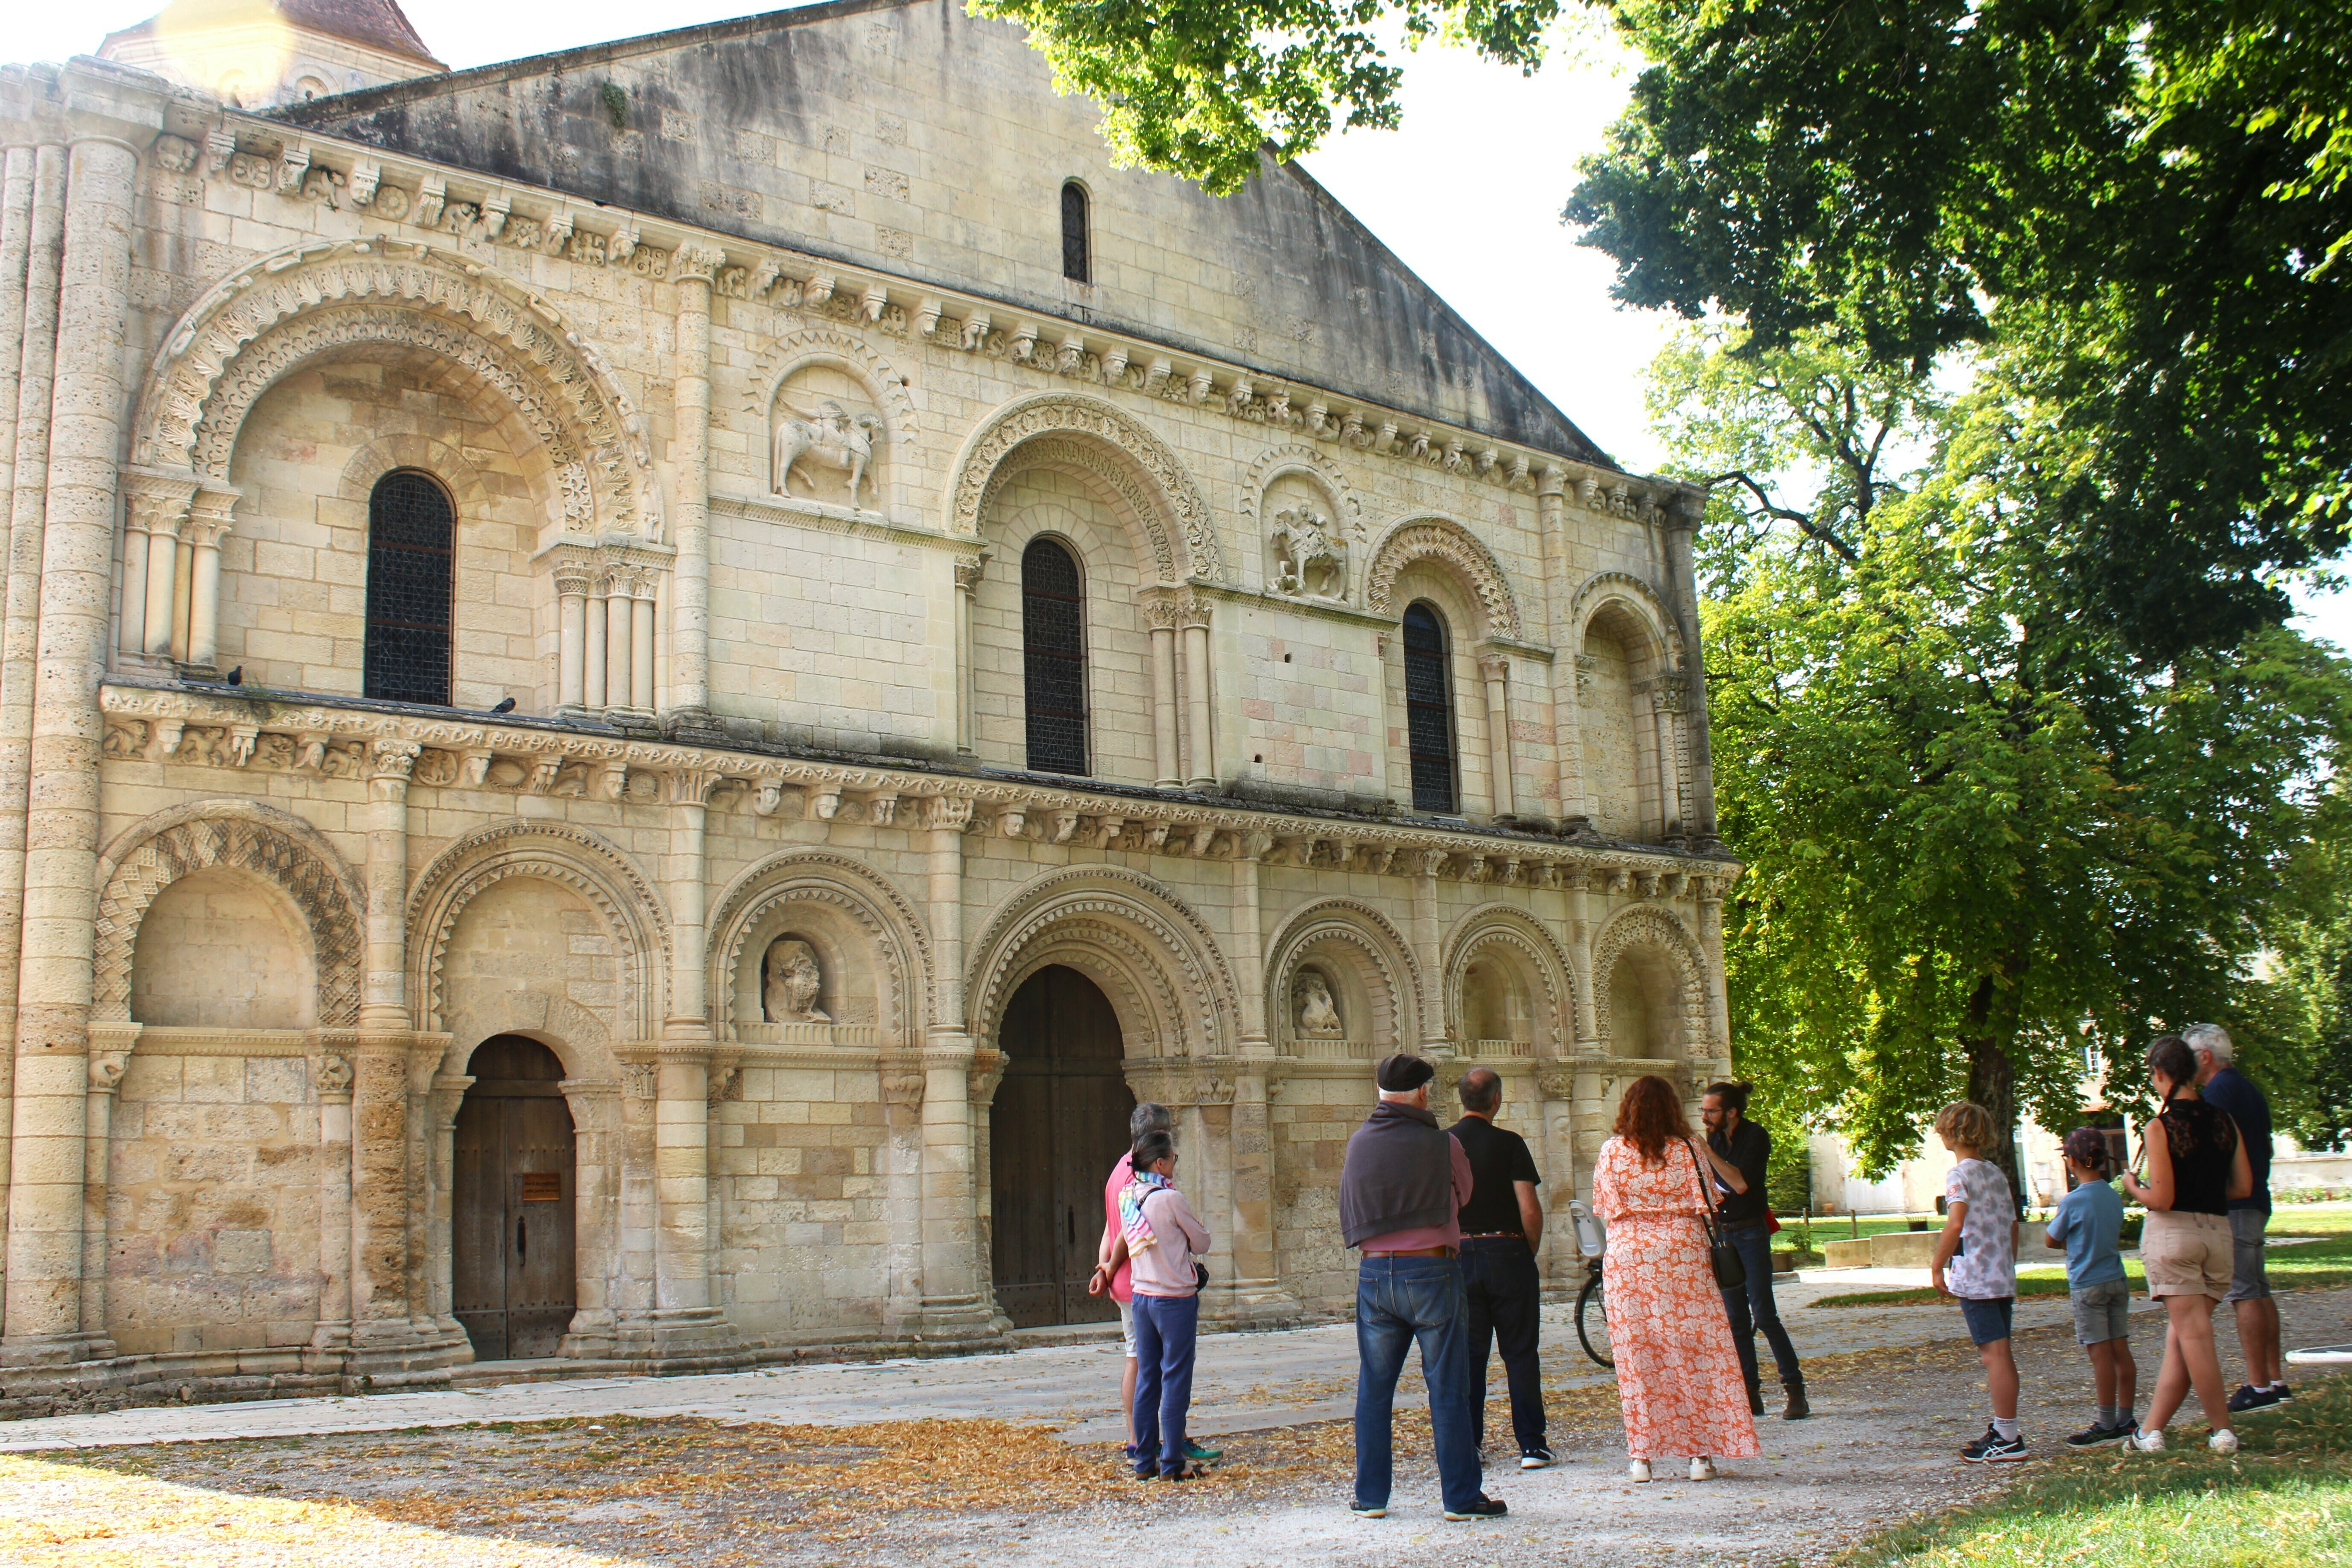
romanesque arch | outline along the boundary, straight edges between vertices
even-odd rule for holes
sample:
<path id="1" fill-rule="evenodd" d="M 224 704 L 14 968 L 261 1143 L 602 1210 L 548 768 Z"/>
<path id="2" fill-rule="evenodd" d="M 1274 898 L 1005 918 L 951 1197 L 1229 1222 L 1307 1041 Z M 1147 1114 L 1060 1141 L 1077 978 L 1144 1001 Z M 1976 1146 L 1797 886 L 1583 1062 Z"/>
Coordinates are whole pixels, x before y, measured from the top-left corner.
<path id="1" fill-rule="evenodd" d="M 262 258 L 222 280 L 195 303 L 158 352 L 145 381 L 133 426 L 133 461 L 142 468 L 226 486 L 236 436 L 252 404 L 289 372 L 324 354 L 370 343 L 408 346 L 460 366 L 500 393 L 549 451 L 568 532 L 662 536 L 662 510 L 643 419 L 599 354 L 540 297 L 478 264 L 427 244 L 375 238 L 301 247 Z"/>
<path id="2" fill-rule="evenodd" d="M 880 874 L 848 857 L 817 850 L 793 850 L 769 858 L 739 875 L 718 900 L 708 926 L 707 994 L 718 1009 L 722 1032 L 730 1027 L 731 1001 L 745 982 L 746 965 L 756 966 L 761 957 L 752 940 L 797 908 L 825 910 L 862 937 L 851 961 L 866 966 L 880 984 L 881 1016 L 877 1021 L 884 1043 L 917 1047 L 930 1018 L 929 986 L 932 961 L 929 934 L 910 900 Z"/>
<path id="3" fill-rule="evenodd" d="M 1542 924 L 1517 906 L 1495 903 L 1475 908 L 1457 921 L 1446 944 L 1446 1014 L 1450 1033 L 1459 1041 L 1486 1038 L 1528 1044 L 1539 1054 L 1554 1054 L 1574 1035 L 1573 982 L 1565 955 Z M 1482 1007 L 1470 993 L 1490 965 L 1497 982 L 1523 988 L 1529 1033 L 1496 1033 L 1477 1026 Z"/>
<path id="4" fill-rule="evenodd" d="M 1419 1009 L 1422 978 L 1408 943 L 1379 909 L 1354 899 L 1331 899 L 1317 901 L 1289 916 L 1273 935 L 1268 946 L 1266 1007 L 1272 1037 L 1289 1055 L 1309 1054 L 1316 1043 L 1300 1036 L 1296 999 L 1303 969 L 1318 968 L 1330 984 L 1347 1041 L 1392 1050 L 1409 1048 L 1421 1038 Z"/>
<path id="5" fill-rule="evenodd" d="M 1615 1038 L 1612 989 L 1620 960 L 1632 953 L 1654 958 L 1669 971 L 1675 989 L 1682 1054 L 1686 1060 L 1709 1056 L 1710 1013 L 1704 956 L 1696 937 L 1670 910 L 1655 904 L 1637 904 L 1621 910 L 1603 926 L 1593 941 L 1592 958 L 1594 1008 L 1601 1038 L 1609 1055 L 1627 1055 L 1629 1043 Z"/>
<path id="6" fill-rule="evenodd" d="M 133 958 L 141 922 L 159 892 L 191 872 L 217 867 L 244 873 L 270 885 L 289 900 L 308 927 L 315 972 L 316 1021 L 321 1027 L 348 1027 L 357 1021 L 364 950 L 364 890 L 322 835 L 289 814 L 250 801 L 214 800 L 188 804 L 147 819 L 126 833 L 100 862 L 94 960 L 93 1020 L 129 1022 Z"/>
<path id="7" fill-rule="evenodd" d="M 1343 471 L 1315 447 L 1299 444 L 1289 444 L 1266 449 L 1252 465 L 1240 485 L 1239 502 L 1245 549 L 1271 551 L 1270 537 L 1283 498 L 1268 495 L 1281 480 L 1304 480 L 1307 488 L 1320 495 L 1330 512 L 1328 521 L 1333 539 L 1347 553 L 1341 591 L 1333 596 L 1352 603 L 1363 577 L 1368 535 L 1361 507 Z"/>
<path id="8" fill-rule="evenodd" d="M 1507 574 L 1484 542 L 1461 524 L 1446 518 L 1424 517 L 1402 521 L 1391 527 L 1374 548 L 1366 578 L 1366 603 L 1374 615 L 1388 616 L 1402 609 L 1392 603 L 1395 582 L 1406 566 L 1431 561 L 1457 579 L 1476 600 L 1486 623 L 1476 634 L 1482 637 L 1520 637 L 1523 625 Z"/>
<path id="9" fill-rule="evenodd" d="M 568 1079 L 596 1085 L 617 1084 L 619 1074 L 610 1024 L 568 997 L 531 989 L 516 989 L 484 998 L 466 1011 L 445 1017 L 442 1026 L 452 1040 L 443 1061 L 444 1072 L 461 1074 L 471 1053 L 485 1041 L 499 1035 L 522 1035 L 549 1047 L 563 1065 Z"/>
<path id="10" fill-rule="evenodd" d="M 444 966 L 450 937 L 465 908 L 482 891 L 511 878 L 536 878 L 568 888 L 593 908 L 616 946 L 621 963 L 622 1000 L 616 1019 L 626 1037 L 651 1037 L 659 1027 L 661 980 L 667 972 L 673 940 L 668 917 L 650 881 L 623 853 L 592 831 L 562 823 L 515 822 L 477 831 L 449 846 L 421 876 L 407 905 L 405 925 L 410 965 L 410 997 L 421 1029 L 438 1030 L 444 1026 Z"/>
<path id="11" fill-rule="evenodd" d="M 1058 390 L 1014 399 L 984 420 L 966 441 L 952 469 L 944 508 L 952 533 L 977 538 L 982 518 L 1017 449 L 1024 460 L 1074 470 L 1114 492 L 1139 536 L 1139 558 L 1150 561 L 1160 582 L 1175 583 L 1189 577 L 1230 582 L 1213 519 L 1195 482 L 1172 450 L 1140 422 L 1099 398 Z"/>
<path id="12" fill-rule="evenodd" d="M 1225 1054 L 1239 1037 L 1237 994 L 1228 964 L 1204 921 L 1163 885 L 1141 874 L 1108 866 L 1082 866 L 1046 873 L 1011 898 L 975 945 L 966 993 L 970 1032 L 976 1040 L 992 1040 L 1005 1003 L 1026 977 L 1050 963 L 1063 963 L 1086 974 L 1102 988 L 1118 1014 L 1129 1059 Z"/>
<path id="13" fill-rule="evenodd" d="M 1661 664 L 1679 668 L 1685 660 L 1680 624 L 1662 597 L 1646 582 L 1627 573 L 1606 572 L 1594 574 L 1580 587 L 1571 604 L 1567 625 L 1568 647 L 1580 651 L 1588 626 L 1603 609 L 1613 605 L 1644 634 L 1645 652 Z"/>
<path id="14" fill-rule="evenodd" d="M 783 383 L 795 372 L 812 363 L 835 366 L 864 384 L 876 405 L 885 411 L 890 440 L 906 441 L 912 434 L 916 415 L 904 376 L 856 334 L 821 325 L 789 333 L 775 341 L 758 361 L 747 381 L 743 413 L 757 421 L 765 420 Z"/>

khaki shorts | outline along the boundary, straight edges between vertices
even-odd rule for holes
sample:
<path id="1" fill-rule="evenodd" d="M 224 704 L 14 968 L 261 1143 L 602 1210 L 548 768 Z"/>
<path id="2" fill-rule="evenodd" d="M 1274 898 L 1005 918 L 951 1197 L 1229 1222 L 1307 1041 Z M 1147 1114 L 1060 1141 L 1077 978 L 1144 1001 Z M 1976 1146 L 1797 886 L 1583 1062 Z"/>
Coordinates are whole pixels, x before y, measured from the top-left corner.
<path id="1" fill-rule="evenodd" d="M 2147 1216 L 2140 1250 L 2151 1300 L 2177 1296 L 2204 1296 L 2215 1300 L 2223 1299 L 2231 1288 L 2233 1262 L 2233 1237 L 2226 1215 L 2150 1212 Z"/>

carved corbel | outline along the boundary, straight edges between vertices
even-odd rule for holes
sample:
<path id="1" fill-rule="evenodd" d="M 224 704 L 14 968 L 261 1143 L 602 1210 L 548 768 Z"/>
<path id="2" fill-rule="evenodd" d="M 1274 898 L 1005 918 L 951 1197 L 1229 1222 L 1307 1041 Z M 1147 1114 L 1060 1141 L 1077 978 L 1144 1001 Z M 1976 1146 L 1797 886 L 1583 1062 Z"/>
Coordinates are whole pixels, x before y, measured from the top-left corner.
<path id="1" fill-rule="evenodd" d="M 511 200 L 502 194 L 494 193 L 485 198 L 479 205 L 479 218 L 485 237 L 493 243 L 502 237 L 506 224 L 511 213 Z"/>
<path id="2" fill-rule="evenodd" d="M 608 245 L 608 255 L 612 263 L 616 266 L 629 262 L 641 243 L 641 236 L 634 226 L 621 226 L 613 233 Z"/>
<path id="3" fill-rule="evenodd" d="M 1074 375 L 1084 363 L 1086 352 L 1085 340 L 1081 334 L 1073 333 L 1064 336 L 1057 348 L 1055 368 L 1059 374 Z"/>
<path id="4" fill-rule="evenodd" d="M 806 280 L 803 289 L 803 301 L 807 308 L 813 310 L 820 309 L 832 299 L 835 286 L 835 277 L 828 272 L 818 272 Z"/>
<path id="5" fill-rule="evenodd" d="M 1365 868 L 1375 874 L 1387 874 L 1398 852 L 1393 845 L 1367 845 L 1360 849 L 1360 856 Z"/>
<path id="6" fill-rule="evenodd" d="M 923 1103 L 927 1084 L 927 1075 L 919 1070 L 885 1070 L 879 1081 L 885 1103 L 918 1111 Z"/>
<path id="7" fill-rule="evenodd" d="M 752 808 L 755 815 L 763 817 L 773 816 L 781 807 L 784 787 L 782 781 L 773 778 L 762 778 L 758 784 L 753 795 Z"/>
<path id="8" fill-rule="evenodd" d="M 894 826 L 900 798 L 897 792 L 875 792 L 866 796 L 863 803 L 868 823 L 877 826 Z"/>
<path id="9" fill-rule="evenodd" d="M 1187 400 L 1193 406 L 1201 406 L 1206 403 L 1213 388 L 1213 378 L 1206 368 L 1196 369 L 1190 379 Z"/>
<path id="10" fill-rule="evenodd" d="M 355 158 L 348 180 L 347 188 L 349 198 L 355 206 L 365 207 L 372 205 L 381 180 L 381 164 L 373 159 Z"/>
<path id="11" fill-rule="evenodd" d="M 599 765 L 596 771 L 593 793 L 597 798 L 609 802 L 617 802 L 624 798 L 627 787 L 629 770 L 625 762 L 607 761 Z"/>
<path id="12" fill-rule="evenodd" d="M 935 297 L 925 296 L 919 302 L 915 315 L 915 328 L 918 336 L 927 340 L 932 336 L 938 325 L 942 309 L 941 301 Z"/>
<path id="13" fill-rule="evenodd" d="M 1194 827 L 1190 837 L 1188 853 L 1193 859 L 1206 859 L 1212 857 L 1220 829 L 1212 824 Z"/>
<path id="14" fill-rule="evenodd" d="M 425 174 L 420 180 L 415 220 L 418 226 L 429 229 L 437 228 L 441 223 L 446 201 L 446 180 L 438 174 Z"/>
<path id="15" fill-rule="evenodd" d="M 978 353 L 985 346 L 992 326 L 990 315 L 984 310 L 974 312 L 965 318 L 962 327 L 961 346 L 965 352 Z"/>
<path id="16" fill-rule="evenodd" d="M 1153 359 L 1147 368 L 1143 390 L 1148 394 L 1158 395 L 1164 392 L 1172 372 L 1170 361 L 1163 357 Z"/>
<path id="17" fill-rule="evenodd" d="M 1276 835 L 1268 831 L 1255 829 L 1237 830 L 1234 834 L 1234 859 L 1265 861 L 1276 842 Z"/>
<path id="18" fill-rule="evenodd" d="M 542 226 L 541 249 L 545 254 L 561 256 L 570 244 L 574 226 L 573 217 L 569 212 L 558 211 L 546 217 Z"/>
<path id="19" fill-rule="evenodd" d="M 1661 878 L 1655 871 L 1644 870 L 1636 874 L 1640 898 L 1645 900 L 1657 899 L 1660 891 Z"/>
<path id="20" fill-rule="evenodd" d="M 533 761 L 525 786 L 530 794 L 543 795 L 549 794 L 553 788 L 568 759 L 560 753 L 539 756 Z"/>
<path id="21" fill-rule="evenodd" d="M 1166 843 L 1171 830 L 1171 825 L 1165 822 L 1154 822 L 1144 827 L 1141 836 L 1142 848 L 1149 853 L 1160 854 Z"/>
<path id="22" fill-rule="evenodd" d="M 1046 814 L 1047 841 L 1056 845 L 1066 845 L 1075 834 L 1082 819 L 1082 813 L 1070 809 L 1056 809 Z"/>
<path id="23" fill-rule="evenodd" d="M 1125 828 L 1126 819 L 1120 816 L 1106 815 L 1094 819 L 1084 841 L 1098 849 L 1108 850 L 1112 848 Z"/>
<path id="24" fill-rule="evenodd" d="M 996 829 L 1002 837 L 1008 838 L 1020 838 L 1025 836 L 1027 813 L 1021 804 L 1003 805 L 997 813 L 994 819 Z"/>
<path id="25" fill-rule="evenodd" d="M 311 162 L 311 153 L 307 144 L 290 141 L 282 145 L 275 178 L 276 188 L 280 195 L 289 196 L 299 191 Z"/>
<path id="26" fill-rule="evenodd" d="M 485 784 L 488 773 L 496 757 L 496 752 L 488 747 L 472 747 L 461 752 L 463 783 L 469 786 L 478 787 Z"/>
<path id="27" fill-rule="evenodd" d="M 940 795 L 925 798 L 923 804 L 922 823 L 929 829 L 961 833 L 968 829 L 972 821 L 974 803 L 967 798 Z"/>
<path id="28" fill-rule="evenodd" d="M 1625 868 L 1612 867 L 1606 870 L 1606 892 L 1614 895 L 1622 895 L 1629 889 L 1633 883 L 1633 873 Z"/>
<path id="29" fill-rule="evenodd" d="M 809 816 L 814 820 L 828 822 L 834 821 L 839 813 L 842 792 L 837 784 L 822 784 L 809 789 L 805 795 Z"/>
<path id="30" fill-rule="evenodd" d="M 1015 362 L 1026 363 L 1033 362 L 1038 329 L 1036 323 L 1024 321 L 1016 326 L 1011 339 L 1010 355 Z"/>
<path id="31" fill-rule="evenodd" d="M 861 317 L 868 326 L 878 322 L 888 305 L 887 289 L 883 283 L 876 282 L 867 289 L 861 302 Z"/>
<path id="32" fill-rule="evenodd" d="M 1125 346 L 1114 344 L 1104 352 L 1099 362 L 1099 379 L 1104 384 L 1118 385 L 1122 383 L 1129 366 L 1129 354 Z"/>
<path id="33" fill-rule="evenodd" d="M 116 1049 L 91 1050 L 87 1059 L 87 1084 L 90 1092 L 110 1096 L 118 1089 L 127 1069 L 130 1051 Z"/>
<path id="34" fill-rule="evenodd" d="M 354 1070 L 349 1056 L 340 1053 L 327 1053 L 320 1057 L 314 1074 L 314 1085 L 322 1097 L 348 1096 L 352 1091 L 355 1078 Z"/>

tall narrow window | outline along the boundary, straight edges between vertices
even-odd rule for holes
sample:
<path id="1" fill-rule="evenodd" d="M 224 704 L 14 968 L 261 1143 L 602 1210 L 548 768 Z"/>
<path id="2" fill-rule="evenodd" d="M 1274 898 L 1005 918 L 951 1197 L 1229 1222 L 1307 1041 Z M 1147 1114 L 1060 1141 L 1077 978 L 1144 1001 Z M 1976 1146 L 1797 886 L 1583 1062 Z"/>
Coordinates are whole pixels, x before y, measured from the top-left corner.
<path id="1" fill-rule="evenodd" d="M 1456 811 L 1455 764 L 1450 664 L 1445 626 L 1436 611 L 1424 602 L 1415 602 L 1406 609 L 1402 620 L 1408 737 L 1413 809 L 1449 815 Z"/>
<path id="2" fill-rule="evenodd" d="M 1027 765 L 1032 771 L 1082 775 L 1087 773 L 1083 595 L 1077 564 L 1068 550 L 1054 541 L 1041 536 L 1025 547 L 1022 568 Z"/>
<path id="3" fill-rule="evenodd" d="M 1066 277 L 1081 283 L 1091 283 L 1091 262 L 1088 197 L 1083 187 L 1076 181 L 1069 181 L 1062 187 L 1061 206 L 1064 269 Z"/>
<path id="4" fill-rule="evenodd" d="M 446 706 L 451 701 L 454 510 L 446 491 L 431 477 L 415 471 L 394 471 L 376 482 L 370 501 L 363 691 L 370 699 Z"/>

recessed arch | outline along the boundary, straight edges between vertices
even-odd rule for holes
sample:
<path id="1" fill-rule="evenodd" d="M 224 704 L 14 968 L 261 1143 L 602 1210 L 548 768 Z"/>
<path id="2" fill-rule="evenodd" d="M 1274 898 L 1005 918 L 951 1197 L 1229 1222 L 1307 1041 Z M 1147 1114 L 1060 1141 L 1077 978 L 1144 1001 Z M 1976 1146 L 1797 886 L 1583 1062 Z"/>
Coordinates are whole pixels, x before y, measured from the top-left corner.
<path id="1" fill-rule="evenodd" d="M 1058 390 L 1016 398 L 984 419 L 966 440 L 952 468 L 943 508 L 952 532 L 977 538 L 991 499 L 1006 476 L 1034 463 L 1062 467 L 1111 489 L 1139 537 L 1138 558 L 1151 563 L 1161 583 L 1200 577 L 1222 583 L 1230 580 L 1211 513 L 1196 483 L 1169 445 L 1124 411 L 1099 398 Z"/>
<path id="2" fill-rule="evenodd" d="M 1507 573 L 1483 542 L 1460 523 L 1444 517 L 1422 517 L 1399 521 L 1384 534 L 1373 551 L 1366 579 L 1366 605 L 1374 615 L 1391 615 L 1395 584 L 1400 574 L 1415 563 L 1430 563 L 1456 578 L 1479 606 L 1485 624 L 1471 629 L 1475 638 L 1520 638 L 1523 626 Z"/>
<path id="3" fill-rule="evenodd" d="M 218 867 L 244 873 L 279 890 L 307 925 L 314 969 L 315 1019 L 320 1026 L 347 1027 L 357 1022 L 364 936 L 362 888 L 322 835 L 289 814 L 249 801 L 211 800 L 174 808 L 133 826 L 100 859 L 91 1016 L 98 1021 L 129 1022 L 133 963 L 140 923 L 163 888 L 194 871 Z"/>
<path id="4" fill-rule="evenodd" d="M 1292 1054 L 1298 1054 L 1299 1037 L 1293 1006 L 1301 969 L 1312 965 L 1336 971 L 1336 997 L 1348 1041 L 1391 1050 L 1409 1049 L 1422 1038 L 1419 1010 L 1422 980 L 1409 943 L 1377 907 L 1354 899 L 1327 899 L 1312 903 L 1286 919 L 1268 942 L 1266 1004 L 1273 1037 Z M 1348 1017 L 1352 1004 L 1363 1005 L 1371 1016 L 1361 1019 Z"/>
<path id="5" fill-rule="evenodd" d="M 848 858 L 825 852 L 795 850 L 770 857 L 738 875 L 716 901 L 709 928 L 706 993 L 719 1007 L 723 1030 L 733 1015 L 728 1005 L 743 982 L 746 964 L 758 962 L 752 941 L 800 906 L 835 910 L 865 934 L 866 951 L 861 956 L 879 972 L 883 1016 L 877 1020 L 883 1041 L 916 1047 L 931 1017 L 929 989 L 932 960 L 928 932 L 911 901 L 878 873 Z"/>
<path id="6" fill-rule="evenodd" d="M 1517 906 L 1496 903 L 1479 906 L 1462 917 L 1449 934 L 1446 950 L 1446 1012 L 1450 1033 L 1459 1040 L 1498 1039 L 1530 1045 L 1538 1055 L 1559 1054 L 1573 1037 L 1573 981 L 1565 955 L 1542 923 Z M 1470 993 L 1481 964 L 1496 963 L 1527 987 L 1528 1035 L 1486 1033 L 1474 1027 L 1480 1011 Z"/>
<path id="7" fill-rule="evenodd" d="M 662 535 L 663 510 L 643 419 L 600 354 L 544 300 L 476 262 L 428 244 L 377 238 L 293 247 L 256 261 L 213 286 L 185 314 L 152 361 L 133 421 L 132 460 L 143 468 L 226 483 L 236 435 L 255 401 L 292 370 L 366 343 L 402 345 L 455 362 L 498 389 L 551 452 L 569 531 Z"/>
<path id="8" fill-rule="evenodd" d="M 1593 617 L 1613 605 L 1644 633 L 1643 652 L 1665 665 L 1679 668 L 1685 661 L 1680 624 L 1660 595 L 1641 578 L 1619 571 L 1596 574 L 1582 584 L 1572 600 L 1567 627 L 1570 649 L 1580 649 Z"/>
<path id="9" fill-rule="evenodd" d="M 1130 1058 L 1224 1054 L 1239 1036 L 1237 995 L 1229 965 L 1204 921 L 1161 883 L 1122 868 L 1097 865 L 1047 871 L 1009 899 L 974 947 L 966 992 L 969 1031 L 975 1040 L 993 1040 L 1004 1004 L 1024 978 L 1051 963 L 1078 970 L 1102 988 L 1118 1012 Z"/>
<path id="10" fill-rule="evenodd" d="M 1630 1042 L 1618 1039 L 1612 1013 L 1618 963 L 1631 953 L 1654 959 L 1670 977 L 1677 1013 L 1677 1042 L 1684 1058 L 1696 1060 L 1719 1054 L 1712 1047 L 1706 961 L 1696 936 L 1670 911 L 1655 904 L 1635 904 L 1621 910 L 1601 927 L 1593 942 L 1591 966 L 1595 1016 L 1604 1048 L 1612 1055 L 1626 1055 Z"/>
<path id="11" fill-rule="evenodd" d="M 594 909 L 619 952 L 622 992 L 618 1020 L 626 1037 L 648 1038 L 656 1033 L 661 1016 L 661 992 L 673 941 L 667 913 L 648 879 L 624 853 L 590 830 L 562 823 L 519 822 L 485 828 L 460 839 L 441 853 L 419 879 L 406 907 L 411 998 L 421 1028 L 439 1030 L 444 1017 L 444 967 L 451 934 L 468 903 L 485 889 L 513 878 L 535 878 L 568 888 Z"/>

